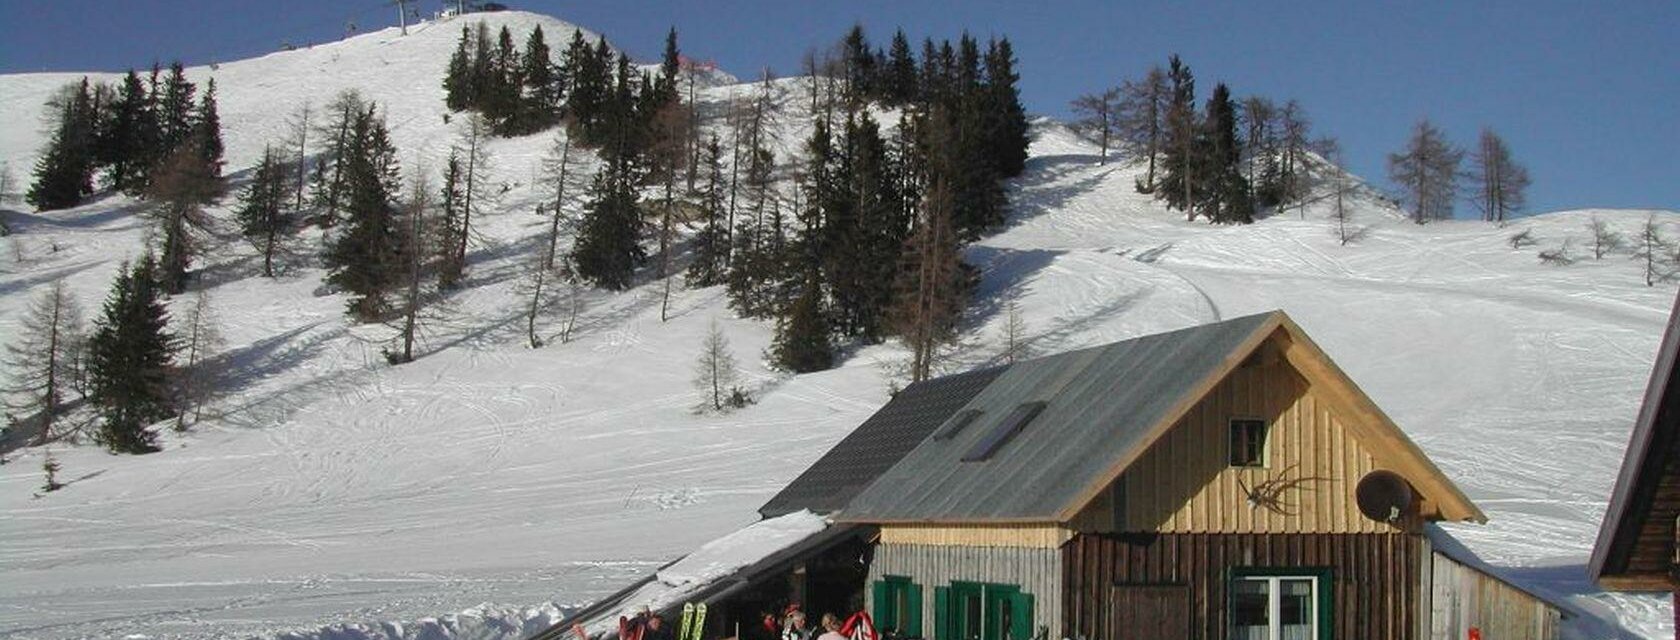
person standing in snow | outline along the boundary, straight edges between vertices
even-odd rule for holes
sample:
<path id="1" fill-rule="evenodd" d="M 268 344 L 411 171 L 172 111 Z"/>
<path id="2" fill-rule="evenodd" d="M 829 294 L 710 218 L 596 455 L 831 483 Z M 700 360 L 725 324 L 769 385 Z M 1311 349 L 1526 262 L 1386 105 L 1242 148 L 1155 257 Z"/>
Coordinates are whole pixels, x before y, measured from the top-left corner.
<path id="1" fill-rule="evenodd" d="M 821 625 L 824 631 L 816 640 L 848 640 L 847 637 L 840 632 L 841 626 L 840 620 L 833 613 L 824 613 L 821 619 Z"/>

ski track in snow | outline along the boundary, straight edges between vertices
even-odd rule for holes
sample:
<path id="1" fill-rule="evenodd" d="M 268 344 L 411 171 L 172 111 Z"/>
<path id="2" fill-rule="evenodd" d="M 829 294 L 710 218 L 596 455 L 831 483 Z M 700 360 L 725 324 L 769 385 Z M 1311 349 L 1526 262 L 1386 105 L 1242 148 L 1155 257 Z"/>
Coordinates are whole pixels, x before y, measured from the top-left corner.
<path id="1" fill-rule="evenodd" d="M 734 318 L 720 290 L 675 289 L 670 322 L 659 321 L 657 281 L 621 294 L 586 293 L 574 341 L 525 348 L 518 271 L 547 228 L 531 212 L 548 193 L 530 184 L 553 133 L 491 142 L 489 185 L 509 187 L 477 229 L 468 283 L 424 319 L 420 360 L 396 369 L 382 363 L 390 329 L 345 324 L 342 296 L 321 291 L 322 268 L 306 260 L 272 281 L 256 277 L 250 248 L 230 243 L 207 261 L 203 283 L 223 324 L 229 391 L 189 434 L 164 434 L 165 452 L 141 457 L 111 457 L 90 446 L 54 448 L 72 485 L 39 499 L 41 451 L 15 451 L 0 470 L 0 635 L 30 638 L 103 636 L 359 638 L 520 637 L 707 541 L 756 520 L 755 508 L 887 399 L 886 368 L 906 357 L 896 345 L 851 346 L 836 370 L 792 377 L 764 367 L 770 324 Z M 1450 525 L 1449 530 L 1516 581 L 1575 609 L 1571 638 L 1672 637 L 1670 605 L 1662 598 L 1597 592 L 1583 573 L 1676 288 L 1646 286 L 1625 254 L 1556 268 L 1539 264 L 1533 253 L 1571 239 L 1579 257 L 1593 216 L 1629 235 L 1651 214 L 1675 230 L 1674 212 L 1573 211 L 1517 220 L 1502 228 L 1464 221 L 1415 226 L 1367 189 L 1349 199 L 1364 240 L 1340 247 L 1323 202 L 1239 228 L 1188 222 L 1132 188 L 1143 167 L 1096 161 L 1096 148 L 1056 123 L 1038 122 L 1027 173 L 1010 186 L 1015 212 L 1006 226 L 966 251 L 984 276 L 946 370 L 996 365 L 1007 300 L 1018 300 L 1032 352 L 1053 353 L 1275 308 L 1286 309 L 1491 517 L 1488 526 Z M 217 77 L 230 173 L 238 181 L 306 99 L 318 110 L 341 88 L 358 87 L 385 112 L 404 167 L 437 170 L 454 139 L 437 81 L 462 23 L 421 26 L 404 39 L 393 30 L 188 72 L 194 81 Z M 117 196 L 66 211 L 33 214 L 10 202 L 3 213 L 17 231 L 0 262 L 0 341 L 9 342 L 29 297 L 56 279 L 68 283 L 91 318 L 122 258 L 138 256 L 146 230 L 135 203 Z M 759 404 L 727 415 L 697 415 L 690 366 L 714 318 L 725 331 Z M 52 90 L 80 74 L 0 75 L 0 109 L 33 115 Z M 799 78 L 773 85 L 789 111 L 774 127 L 777 158 L 795 158 L 807 130 Z M 24 180 L 45 135 L 33 121 L 0 128 L 0 159 Z M 549 18 L 511 11 L 482 18 L 522 34 L 542 23 L 551 43 L 565 42 L 574 27 Z M 699 94 L 709 114 L 756 87 L 717 76 Z M 1527 228 L 1542 244 L 1512 251 L 1505 238 Z M 585 182 L 596 161 L 586 152 L 573 170 Z M 323 241 L 312 231 L 297 246 L 311 256 Z M 558 332 L 558 311 L 545 320 L 547 336 Z"/>

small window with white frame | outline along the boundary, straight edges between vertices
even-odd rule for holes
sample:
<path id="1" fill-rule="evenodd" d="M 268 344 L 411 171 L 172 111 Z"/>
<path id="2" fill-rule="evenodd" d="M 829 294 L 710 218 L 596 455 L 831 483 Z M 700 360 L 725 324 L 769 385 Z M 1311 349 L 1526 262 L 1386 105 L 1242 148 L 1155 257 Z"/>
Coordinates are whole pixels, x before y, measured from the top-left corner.
<path id="1" fill-rule="evenodd" d="M 1321 611 L 1323 590 L 1330 588 L 1321 575 L 1266 575 L 1256 573 L 1233 576 L 1231 585 L 1231 640 L 1317 640 L 1320 636 Z"/>
<path id="2" fill-rule="evenodd" d="M 1264 467 L 1268 426 L 1265 420 L 1256 418 L 1231 418 L 1229 422 L 1229 465 L 1235 467 Z"/>

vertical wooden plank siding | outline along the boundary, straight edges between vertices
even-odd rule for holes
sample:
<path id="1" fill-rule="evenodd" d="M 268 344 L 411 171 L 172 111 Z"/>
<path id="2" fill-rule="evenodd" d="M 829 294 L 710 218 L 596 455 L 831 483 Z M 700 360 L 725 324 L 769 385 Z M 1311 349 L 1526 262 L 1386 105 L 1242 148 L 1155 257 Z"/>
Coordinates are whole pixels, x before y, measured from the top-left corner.
<path id="1" fill-rule="evenodd" d="M 1285 359 L 1268 359 L 1236 369 L 1124 472 L 1122 529 L 1115 530 L 1114 502 L 1106 491 L 1071 522 L 1072 529 L 1091 533 L 1139 532 L 1180 533 L 1394 533 L 1401 529 L 1365 518 L 1358 511 L 1352 494 L 1360 478 L 1379 467 L 1374 456 Z M 1233 418 L 1263 418 L 1269 424 L 1263 467 L 1232 467 L 1229 463 L 1229 422 Z M 1265 481 L 1300 481 L 1280 494 L 1281 503 L 1273 508 L 1249 503 L 1248 492 Z"/>
<path id="2" fill-rule="evenodd" d="M 1434 585 L 1430 610 L 1430 640 L 1455 640 L 1467 637 L 1470 627 L 1478 628 L 1483 638 L 1506 640 L 1552 640 L 1557 637 L 1560 620 L 1560 611 L 1536 598 L 1472 567 L 1467 566 L 1439 553 L 1433 553 L 1431 559 Z"/>
<path id="3" fill-rule="evenodd" d="M 907 577 L 922 588 L 922 616 L 924 632 L 931 637 L 936 632 L 934 587 L 948 586 L 954 581 L 962 581 L 1019 585 L 1022 591 L 1034 595 L 1034 625 L 1048 627 L 1048 638 L 1064 638 L 1061 613 L 1062 609 L 1061 550 L 1052 548 L 949 546 L 885 543 L 877 545 L 869 571 L 870 584 L 889 575 Z"/>
<path id="4" fill-rule="evenodd" d="M 1065 636 L 1098 639 L 1121 638 L 1123 629 L 1112 629 L 1111 588 L 1118 584 L 1189 586 L 1193 622 L 1191 640 L 1223 640 L 1227 635 L 1227 586 L 1231 567 L 1330 569 L 1332 584 L 1320 586 L 1333 590 L 1332 622 L 1337 639 L 1380 640 L 1412 640 L 1418 637 L 1419 564 L 1423 562 L 1422 536 L 1399 534 L 1324 534 L 1314 535 L 1240 534 L 1235 535 L 1167 534 L 1145 537 L 1079 534 L 1062 550 L 1062 613 Z"/>

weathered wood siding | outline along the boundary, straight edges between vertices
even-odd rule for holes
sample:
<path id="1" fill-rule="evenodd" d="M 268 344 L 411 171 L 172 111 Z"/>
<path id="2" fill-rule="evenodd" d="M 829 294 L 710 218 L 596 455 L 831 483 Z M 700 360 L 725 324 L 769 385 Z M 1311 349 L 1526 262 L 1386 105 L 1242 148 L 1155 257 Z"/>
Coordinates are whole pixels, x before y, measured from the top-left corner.
<path id="1" fill-rule="evenodd" d="M 1343 424 L 1329 402 L 1315 395 L 1308 382 L 1271 348 L 1265 348 L 1247 364 L 1235 370 L 1123 473 L 1120 479 L 1080 514 L 1071 527 L 1084 532 L 1230 533 L 1387 533 L 1398 529 L 1361 516 L 1353 494 L 1360 478 L 1379 467 L 1371 452 Z M 1269 424 L 1263 467 L 1230 467 L 1229 419 L 1262 417 Z M 1244 487 L 1253 489 L 1266 481 L 1300 481 L 1280 493 L 1276 508 L 1250 504 Z M 1117 495 L 1124 511 L 1120 519 L 1113 517 Z"/>
<path id="2" fill-rule="evenodd" d="M 954 581 L 980 582 L 1018 585 L 1022 591 L 1034 595 L 1034 625 L 1048 627 L 1048 638 L 1062 638 L 1062 552 L 1052 548 L 945 546 L 935 545 L 879 544 L 869 570 L 870 585 L 888 575 L 908 577 L 923 588 L 923 631 L 930 636 L 936 632 L 934 588 L 948 586 Z"/>
<path id="3" fill-rule="evenodd" d="M 1534 597 L 1476 569 L 1460 563 L 1440 553 L 1432 553 L 1431 571 L 1433 584 L 1430 595 L 1430 640 L 1457 640 L 1468 637 L 1471 627 L 1479 629 L 1482 638 L 1493 640 L 1553 640 L 1557 638 L 1560 621 L 1559 611 Z"/>
<path id="4" fill-rule="evenodd" d="M 1113 585 L 1181 585 L 1189 587 L 1192 628 L 1188 637 L 1193 640 L 1221 640 L 1227 636 L 1227 586 L 1231 567 L 1328 569 L 1331 573 L 1333 638 L 1365 640 L 1408 640 L 1417 638 L 1422 628 L 1417 606 L 1422 590 L 1424 542 L 1421 536 L 1409 534 L 1239 534 L 1235 535 L 1171 534 L 1139 537 L 1080 534 L 1063 549 L 1063 627 L 1068 637 L 1103 639 L 1125 638 L 1110 610 Z"/>
<path id="5" fill-rule="evenodd" d="M 898 544 L 956 546 L 1058 548 L 1070 539 L 1072 534 L 1068 529 L 1054 525 L 979 525 L 969 526 L 953 525 L 949 526 L 931 525 L 883 525 L 880 530 L 880 541 L 884 544 Z"/>

